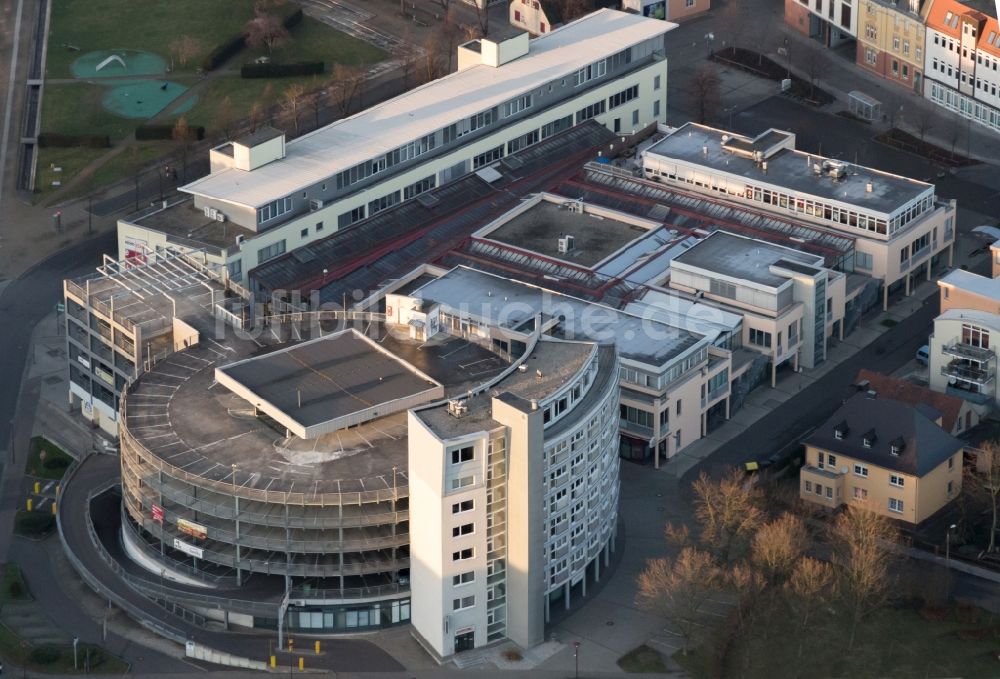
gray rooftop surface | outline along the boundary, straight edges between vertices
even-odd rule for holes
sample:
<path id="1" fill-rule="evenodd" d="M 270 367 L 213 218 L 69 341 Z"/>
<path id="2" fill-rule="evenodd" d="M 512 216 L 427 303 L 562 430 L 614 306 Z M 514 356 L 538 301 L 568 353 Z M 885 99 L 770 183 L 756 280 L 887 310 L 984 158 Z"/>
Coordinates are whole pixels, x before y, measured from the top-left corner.
<path id="1" fill-rule="evenodd" d="M 245 360 L 217 369 L 306 428 L 392 401 L 425 393 L 440 385 L 423 378 L 404 362 L 375 348 L 363 335 L 352 329 L 337 334 L 297 344 L 287 348 Z"/>
<path id="2" fill-rule="evenodd" d="M 482 237 L 535 252 L 545 256 L 579 264 L 591 268 L 628 244 L 648 234 L 650 230 L 605 216 L 597 217 L 589 213 L 580 213 L 547 200 L 543 200 Z M 567 253 L 558 253 L 558 239 L 565 235 L 572 235 L 575 239 L 573 251 Z"/>
<path id="3" fill-rule="evenodd" d="M 175 239 L 181 244 L 195 244 L 224 249 L 235 245 L 237 236 L 252 238 L 257 233 L 230 221 L 220 222 L 205 216 L 203 211 L 194 207 L 192 199 L 179 203 L 140 218 L 135 219 L 134 224 L 157 231 Z"/>
<path id="4" fill-rule="evenodd" d="M 822 257 L 794 250 L 762 241 L 751 239 L 722 231 L 716 231 L 686 251 L 676 257 L 673 261 L 731 277 L 747 280 L 774 288 L 784 283 L 789 279 L 770 272 L 770 266 L 782 260 L 789 260 L 815 266 L 823 266 Z"/>
<path id="5" fill-rule="evenodd" d="M 595 304 L 538 287 L 464 267 L 457 267 L 442 277 L 425 285 L 413 295 L 432 300 L 453 308 L 463 310 L 506 328 L 515 329 L 530 324 L 537 315 L 562 318 L 558 336 L 564 339 L 605 343 L 615 342 L 621 356 L 653 366 L 663 365 L 684 353 L 704 339 L 703 335 L 653 320 L 631 315 L 606 306 Z"/>
<path id="6" fill-rule="evenodd" d="M 256 129 L 257 130 L 242 136 L 235 140 L 234 142 L 244 146 L 251 147 L 281 136 L 285 133 L 268 125 L 264 125 Z"/>
<path id="7" fill-rule="evenodd" d="M 672 158 L 760 182 L 886 214 L 892 213 L 903 205 L 929 191 L 933 193 L 933 185 L 858 165 L 849 165 L 848 176 L 838 181 L 826 175 L 816 176 L 811 168 L 814 163 L 823 163 L 823 157 L 799 151 L 781 150 L 766 160 L 768 164 L 766 173 L 752 158 L 730 152 L 723 148 L 722 135 L 730 135 L 729 146 L 740 140 L 746 143 L 752 142 L 751 138 L 692 123 L 687 123 L 652 146 L 646 153 L 668 159 Z M 868 193 L 866 186 L 871 180 L 874 189 Z"/>
<path id="8" fill-rule="evenodd" d="M 288 438 L 253 415 L 252 405 L 215 382 L 215 368 L 248 357 L 286 348 L 287 344 L 266 345 L 275 338 L 266 332 L 257 339 L 265 345 L 233 335 L 204 342 L 162 360 L 135 382 L 126 396 L 126 421 L 131 435 L 156 456 L 190 474 L 221 483 L 232 483 L 232 464 L 237 464 L 236 484 L 259 490 L 308 494 L 350 492 L 392 488 L 392 466 L 398 467 L 400 486 L 406 483 L 407 460 L 406 413 L 401 412 L 309 440 Z M 449 336 L 436 343 L 419 343 L 394 337 L 382 324 L 364 324 L 361 329 L 395 355 L 444 385 L 446 397 L 460 396 L 500 374 L 509 364 L 482 347 Z M 324 324 L 324 333 L 344 329 L 330 324 Z"/>

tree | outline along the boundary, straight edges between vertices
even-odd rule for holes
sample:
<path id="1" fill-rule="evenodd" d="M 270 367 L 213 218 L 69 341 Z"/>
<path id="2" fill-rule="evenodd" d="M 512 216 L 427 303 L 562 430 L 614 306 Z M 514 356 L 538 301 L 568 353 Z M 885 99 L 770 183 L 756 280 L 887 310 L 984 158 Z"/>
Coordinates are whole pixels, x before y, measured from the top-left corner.
<path id="1" fill-rule="evenodd" d="M 977 452 L 977 464 L 965 474 L 964 485 L 967 493 L 973 498 L 985 504 L 990 513 L 990 523 L 989 538 L 986 551 L 990 553 L 994 552 L 996 548 L 996 533 L 998 526 L 998 506 L 1000 506 L 1000 441 L 986 441 Z"/>
<path id="2" fill-rule="evenodd" d="M 926 134 L 934 128 L 936 120 L 936 112 L 932 106 L 928 105 L 926 106 L 918 106 L 915 112 L 914 125 L 922 142 L 924 141 Z"/>
<path id="3" fill-rule="evenodd" d="M 314 127 L 319 129 L 320 123 L 320 112 L 325 106 L 330 93 L 329 87 L 326 83 L 322 85 L 314 86 L 311 93 L 306 97 L 306 104 L 313 113 L 314 121 Z M 316 85 L 315 79 L 313 84 Z"/>
<path id="4" fill-rule="evenodd" d="M 220 103 L 216 111 L 214 118 L 214 125 L 216 130 L 224 140 L 231 139 L 235 131 L 236 123 L 236 115 L 233 109 L 231 98 L 227 95 Z"/>
<path id="5" fill-rule="evenodd" d="M 838 583 L 836 574 L 832 565 L 810 557 L 804 557 L 797 561 L 784 589 L 789 606 L 799 617 L 798 654 L 801 658 L 804 640 L 808 637 L 815 614 L 830 604 L 838 595 Z"/>
<path id="6" fill-rule="evenodd" d="M 441 45 L 434 34 L 429 34 L 423 46 L 424 50 L 423 67 L 423 76 L 426 81 L 432 80 L 440 76 L 443 70 L 443 63 Z"/>
<path id="7" fill-rule="evenodd" d="M 441 7 L 444 15 L 446 18 L 450 10 L 451 0 L 432 0 L 433 3 Z"/>
<path id="8" fill-rule="evenodd" d="M 759 527 L 752 541 L 751 563 L 758 569 L 770 586 L 782 586 L 791 576 L 798 562 L 809 547 L 810 537 L 803 521 L 797 517 L 786 512 L 774 520 Z"/>
<path id="9" fill-rule="evenodd" d="M 726 0 L 725 4 L 719 9 L 714 9 L 713 13 L 717 12 L 719 31 L 723 41 L 723 45 L 735 50 L 746 26 L 746 20 L 744 7 L 745 3 L 740 0 Z"/>
<path id="10" fill-rule="evenodd" d="M 254 102 L 251 106 L 248 117 L 249 125 L 251 133 L 255 132 L 262 121 L 264 113 L 260 102 Z"/>
<path id="11" fill-rule="evenodd" d="M 735 592 L 737 599 L 733 618 L 736 624 L 736 633 L 745 640 L 743 644 L 744 650 L 743 665 L 746 669 L 750 665 L 752 645 L 748 639 L 755 629 L 757 620 L 761 617 L 767 604 L 768 582 L 762 573 L 750 564 L 744 563 L 738 563 L 733 565 L 726 578 L 727 583 Z"/>
<path id="12" fill-rule="evenodd" d="M 447 66 L 446 74 L 452 72 L 455 56 L 456 48 L 463 31 L 462 27 L 455 19 L 452 12 L 448 11 L 436 32 L 437 47 L 443 54 L 442 63 L 446 60 Z"/>
<path id="13" fill-rule="evenodd" d="M 594 0 L 560 0 L 559 4 L 563 23 L 568 23 L 577 19 L 595 10 L 595 5 Z"/>
<path id="14" fill-rule="evenodd" d="M 839 568 L 841 597 L 851 616 L 851 627 L 848 650 L 853 649 L 858 623 L 886 603 L 890 594 L 892 553 L 892 546 L 898 541 L 898 533 L 887 518 L 867 509 L 855 506 L 850 506 L 837 516 L 829 530 L 829 539 L 833 552 L 833 561 Z"/>
<path id="15" fill-rule="evenodd" d="M 284 90 L 282 106 L 283 112 L 292 122 L 293 130 L 296 137 L 299 133 L 299 123 L 302 110 L 305 105 L 305 87 L 301 84 L 296 83 L 291 85 Z"/>
<path id="16" fill-rule="evenodd" d="M 828 65 L 824 50 L 818 49 L 808 49 L 806 55 L 805 62 L 803 66 L 810 85 L 809 97 L 813 98 L 815 90 L 815 84 L 820 75 L 826 71 Z"/>
<path id="17" fill-rule="evenodd" d="M 203 49 L 203 44 L 198 40 L 190 36 L 181 36 L 171 41 L 169 48 L 171 59 L 171 71 L 174 67 L 173 62 L 175 58 L 182 68 L 186 68 L 188 62 L 199 54 Z"/>
<path id="18" fill-rule="evenodd" d="M 402 42 L 395 48 L 394 55 L 402 80 L 404 90 L 410 88 L 410 79 L 417 65 L 418 56 L 413 46 L 406 42 Z"/>
<path id="19" fill-rule="evenodd" d="M 710 64 L 704 64 L 692 77 L 690 88 L 690 95 L 694 106 L 698 114 L 698 122 L 705 123 L 709 117 L 714 115 L 721 102 L 721 81 L 714 67 Z"/>
<path id="20" fill-rule="evenodd" d="M 694 513 L 701 530 L 699 537 L 701 543 L 723 563 L 733 562 L 750 544 L 752 533 L 761 521 L 760 493 L 756 486 L 747 483 L 740 471 L 733 469 L 718 481 L 713 481 L 703 472 L 692 485 L 694 496 Z"/>
<path id="21" fill-rule="evenodd" d="M 489 33 L 490 17 L 489 8 L 486 3 L 486 0 L 483 0 L 482 4 L 476 4 L 476 12 L 478 27 L 481 35 L 476 37 L 486 37 Z"/>
<path id="22" fill-rule="evenodd" d="M 182 155 L 182 176 L 184 181 L 187 181 L 187 163 L 188 155 L 196 138 L 195 131 L 189 126 L 185 116 L 181 116 L 176 122 L 172 131 L 172 138 L 179 148 Z"/>
<path id="23" fill-rule="evenodd" d="M 335 84 L 331 89 L 331 94 L 335 104 L 342 116 L 347 116 L 350 112 L 355 101 L 363 91 L 365 75 L 359 68 L 336 63 L 333 72 L 333 79 Z"/>
<path id="24" fill-rule="evenodd" d="M 637 604 L 660 616 L 675 628 L 682 640 L 682 654 L 686 655 L 705 615 L 705 610 L 719 577 L 719 571 L 709 553 L 688 546 L 673 560 L 663 558 L 651 560 L 638 577 Z"/>
<path id="25" fill-rule="evenodd" d="M 273 54 L 273 49 L 284 44 L 290 37 L 288 31 L 277 17 L 258 8 L 255 16 L 244 25 L 244 34 L 247 45 L 255 49 L 265 46 L 269 55 Z"/>

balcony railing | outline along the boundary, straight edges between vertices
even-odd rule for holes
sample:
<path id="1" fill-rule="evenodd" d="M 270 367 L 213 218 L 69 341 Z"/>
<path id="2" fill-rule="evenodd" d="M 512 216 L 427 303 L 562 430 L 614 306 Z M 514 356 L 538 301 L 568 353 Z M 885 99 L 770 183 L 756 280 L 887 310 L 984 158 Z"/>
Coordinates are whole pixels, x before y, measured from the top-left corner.
<path id="1" fill-rule="evenodd" d="M 961 389 L 951 385 L 947 385 L 946 390 L 947 394 L 976 404 L 983 405 L 990 403 L 993 399 L 989 394 Z"/>
<path id="2" fill-rule="evenodd" d="M 995 376 L 995 369 L 991 366 L 977 366 L 961 361 L 953 361 L 941 367 L 941 374 L 949 377 L 953 377 L 964 381 L 982 385 L 992 382 Z"/>
<path id="3" fill-rule="evenodd" d="M 984 362 L 996 358 L 996 353 L 987 347 L 981 347 L 963 342 L 961 338 L 956 337 L 942 347 L 942 353 L 959 358 Z"/>

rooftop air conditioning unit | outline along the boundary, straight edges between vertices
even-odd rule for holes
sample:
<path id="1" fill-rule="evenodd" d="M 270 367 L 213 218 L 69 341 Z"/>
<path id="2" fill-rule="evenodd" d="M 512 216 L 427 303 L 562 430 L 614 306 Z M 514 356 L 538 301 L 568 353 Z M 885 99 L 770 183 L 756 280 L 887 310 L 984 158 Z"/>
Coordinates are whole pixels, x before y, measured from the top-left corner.
<path id="1" fill-rule="evenodd" d="M 209 206 L 205 206 L 204 208 L 203 206 L 203 213 L 206 218 L 211 218 L 211 213 L 214 209 Z"/>
<path id="2" fill-rule="evenodd" d="M 227 218 L 225 214 L 221 212 L 216 211 L 215 218 L 216 221 L 221 222 L 225 222 Z"/>
<path id="3" fill-rule="evenodd" d="M 323 206 L 323 201 L 319 199 L 311 199 L 309 203 L 311 211 L 315 211 L 321 209 Z"/>
<path id="4" fill-rule="evenodd" d="M 218 209 L 209 207 L 211 208 L 206 208 L 206 216 L 210 219 L 214 220 L 217 219 L 218 213 Z"/>
<path id="5" fill-rule="evenodd" d="M 460 418 L 466 415 L 468 411 L 468 407 L 464 400 L 450 400 L 448 403 L 448 413 L 454 417 Z"/>
<path id="6" fill-rule="evenodd" d="M 569 235 L 558 238 L 558 252 L 561 254 L 566 254 L 574 250 L 574 236 Z"/>
<path id="7" fill-rule="evenodd" d="M 245 235 L 241 234 L 235 236 L 235 242 L 237 246 L 242 246 L 245 240 Z"/>

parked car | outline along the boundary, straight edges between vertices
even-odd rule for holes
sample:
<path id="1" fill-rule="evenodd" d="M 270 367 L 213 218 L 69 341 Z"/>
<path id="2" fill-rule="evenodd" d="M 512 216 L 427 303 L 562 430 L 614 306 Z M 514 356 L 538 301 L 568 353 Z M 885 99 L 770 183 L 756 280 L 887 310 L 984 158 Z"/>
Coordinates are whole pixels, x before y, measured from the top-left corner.
<path id="1" fill-rule="evenodd" d="M 927 366 L 929 362 L 929 345 L 924 345 L 918 349 L 915 356 L 915 360 L 922 365 Z"/>

